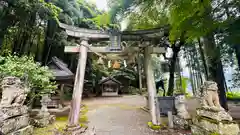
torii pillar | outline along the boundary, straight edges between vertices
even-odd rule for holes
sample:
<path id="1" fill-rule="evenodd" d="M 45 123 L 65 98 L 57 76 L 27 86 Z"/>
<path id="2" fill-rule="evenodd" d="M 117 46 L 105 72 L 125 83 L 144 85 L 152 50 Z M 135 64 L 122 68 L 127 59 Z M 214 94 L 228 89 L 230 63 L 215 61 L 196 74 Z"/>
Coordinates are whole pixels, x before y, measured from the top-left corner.
<path id="1" fill-rule="evenodd" d="M 151 53 L 153 52 L 153 48 L 148 46 L 144 50 L 144 67 L 146 72 L 145 72 L 147 80 L 148 99 L 149 100 L 150 112 L 152 119 L 152 123 L 155 125 L 160 125 L 161 121 L 160 119 L 159 104 L 156 98 L 156 90 L 154 77 L 154 73 L 152 67 L 152 60 Z"/>
<path id="2" fill-rule="evenodd" d="M 80 46 L 78 62 L 77 67 L 75 79 L 73 93 L 72 97 L 71 106 L 69 114 L 68 121 L 67 130 L 71 132 L 71 135 L 79 134 L 78 133 L 78 129 L 82 128 L 79 125 L 79 117 L 81 102 L 83 90 L 84 83 L 84 79 L 86 66 L 88 49 L 88 39 L 86 38 L 81 38 L 80 41 Z"/>

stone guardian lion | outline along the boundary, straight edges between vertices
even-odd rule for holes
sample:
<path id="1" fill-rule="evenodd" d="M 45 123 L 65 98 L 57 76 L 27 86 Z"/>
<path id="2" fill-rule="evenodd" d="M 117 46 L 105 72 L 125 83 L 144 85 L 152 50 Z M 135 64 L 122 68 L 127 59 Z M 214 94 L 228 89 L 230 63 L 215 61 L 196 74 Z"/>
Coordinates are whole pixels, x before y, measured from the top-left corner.
<path id="1" fill-rule="evenodd" d="M 217 83 L 212 81 L 205 81 L 202 87 L 201 86 L 202 92 L 202 107 L 205 108 L 210 109 L 217 110 L 219 111 L 224 110 L 221 106 L 219 102 L 218 89 Z"/>
<path id="2" fill-rule="evenodd" d="M 19 78 L 15 77 L 4 77 L 1 83 L 2 93 L 2 97 L 1 101 L 0 106 L 19 106 L 23 105 L 27 95 L 28 89 L 25 89 L 23 85 L 23 84 Z"/>

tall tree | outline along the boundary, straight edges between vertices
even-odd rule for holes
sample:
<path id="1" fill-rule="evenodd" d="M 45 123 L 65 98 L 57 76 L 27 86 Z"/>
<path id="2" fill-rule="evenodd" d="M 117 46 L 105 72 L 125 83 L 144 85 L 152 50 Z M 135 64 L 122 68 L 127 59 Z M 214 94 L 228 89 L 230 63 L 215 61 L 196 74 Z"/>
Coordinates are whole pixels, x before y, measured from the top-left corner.
<path id="1" fill-rule="evenodd" d="M 157 0 L 142 0 L 140 1 L 136 0 L 132 0 L 126 4 L 126 0 L 122 0 L 124 4 L 120 4 L 122 7 L 120 13 L 123 13 L 124 10 L 132 11 L 133 14 L 137 12 L 141 11 L 145 11 L 150 7 L 158 7 L 157 11 L 162 13 L 161 6 L 168 10 L 167 11 L 168 22 L 171 26 L 170 33 L 169 37 L 171 42 L 176 41 L 181 36 L 182 32 L 186 32 L 185 35 L 187 42 L 191 42 L 199 38 L 203 37 L 204 52 L 206 60 L 206 66 L 205 67 L 207 76 L 206 77 L 210 80 L 216 81 L 218 83 L 221 103 L 224 108 L 227 109 L 225 92 L 224 85 L 224 77 L 221 59 L 220 49 L 216 43 L 215 35 L 217 31 L 227 28 L 227 30 L 233 27 L 229 27 L 231 23 L 236 22 L 238 17 L 235 13 L 239 14 L 239 1 L 235 0 L 231 1 L 220 2 L 216 0 L 199 1 L 185 0 L 180 1 L 176 0 L 167 1 Z M 226 6 L 230 8 L 231 13 L 234 14 L 234 19 L 224 20 L 225 12 L 221 12 Z M 139 5 L 138 10 L 132 10 L 134 6 Z M 227 38 L 234 31 L 230 30 L 227 34 Z M 238 57 L 238 52 L 236 46 L 235 48 L 237 55 Z M 213 59 L 217 62 L 213 62 L 212 58 Z M 234 34 L 237 36 L 237 32 Z"/>

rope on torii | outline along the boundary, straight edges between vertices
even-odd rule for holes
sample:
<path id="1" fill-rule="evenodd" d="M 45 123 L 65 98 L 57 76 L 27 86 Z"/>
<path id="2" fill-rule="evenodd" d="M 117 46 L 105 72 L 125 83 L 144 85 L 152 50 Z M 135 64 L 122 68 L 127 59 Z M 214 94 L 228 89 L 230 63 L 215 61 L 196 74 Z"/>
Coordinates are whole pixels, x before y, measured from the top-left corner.
<path id="1" fill-rule="evenodd" d="M 111 56 L 109 56 L 102 54 L 98 52 L 93 51 L 90 47 L 91 46 L 92 46 L 92 44 L 90 45 L 82 45 L 86 47 L 92 52 L 98 56 L 99 56 L 99 58 L 97 62 L 97 63 L 101 64 L 105 63 L 103 61 L 103 59 L 109 60 L 111 63 L 111 60 L 122 60 L 124 61 L 124 65 L 126 68 L 127 64 L 126 59 L 130 62 L 127 63 L 135 63 L 135 59 L 137 55 L 137 52 L 140 50 L 129 50 L 129 48 L 127 47 L 125 47 L 127 44 L 126 42 L 122 42 L 121 46 L 123 51 L 122 52 L 124 53 L 120 54 L 111 54 Z M 125 44 L 125 46 L 124 45 L 122 44 Z M 108 66 L 109 68 L 109 63 Z"/>

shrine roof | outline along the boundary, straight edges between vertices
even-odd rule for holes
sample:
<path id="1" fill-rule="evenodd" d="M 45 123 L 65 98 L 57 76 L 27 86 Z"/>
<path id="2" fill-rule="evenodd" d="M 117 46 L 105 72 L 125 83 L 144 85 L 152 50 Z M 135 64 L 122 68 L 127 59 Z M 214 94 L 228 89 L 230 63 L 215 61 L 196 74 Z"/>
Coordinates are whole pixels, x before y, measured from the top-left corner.
<path id="1" fill-rule="evenodd" d="M 112 81 L 116 83 L 121 85 L 122 83 L 121 82 L 117 80 L 112 77 L 106 77 L 108 78 L 104 78 L 98 83 L 101 84 L 109 82 L 107 81 Z"/>
<path id="2" fill-rule="evenodd" d="M 55 77 L 55 80 L 59 81 L 62 80 L 70 80 L 74 79 L 74 74 L 67 68 L 67 64 L 66 64 L 56 57 L 52 57 L 51 61 L 48 65 L 50 69 L 53 73 Z"/>

